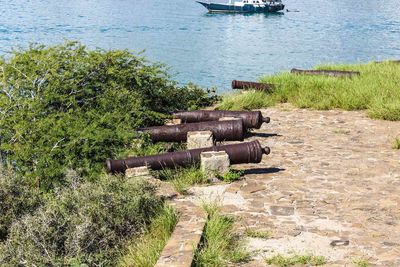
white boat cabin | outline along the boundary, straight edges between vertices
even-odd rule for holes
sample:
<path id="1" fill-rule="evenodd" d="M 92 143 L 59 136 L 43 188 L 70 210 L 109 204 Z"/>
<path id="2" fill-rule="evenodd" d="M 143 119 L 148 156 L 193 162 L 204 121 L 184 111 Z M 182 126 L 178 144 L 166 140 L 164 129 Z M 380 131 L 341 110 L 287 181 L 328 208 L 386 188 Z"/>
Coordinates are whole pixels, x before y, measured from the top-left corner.
<path id="1" fill-rule="evenodd" d="M 256 5 L 278 5 L 282 4 L 282 1 L 280 0 L 245 0 L 239 1 L 229 0 L 229 4 L 236 6 L 243 6 L 247 4 Z"/>

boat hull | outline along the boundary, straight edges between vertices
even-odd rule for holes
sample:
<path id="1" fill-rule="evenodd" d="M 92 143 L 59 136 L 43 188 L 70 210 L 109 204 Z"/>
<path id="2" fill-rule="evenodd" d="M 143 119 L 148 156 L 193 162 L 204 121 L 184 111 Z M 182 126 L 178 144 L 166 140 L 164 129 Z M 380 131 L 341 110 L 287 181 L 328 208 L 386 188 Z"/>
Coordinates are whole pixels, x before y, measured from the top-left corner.
<path id="1" fill-rule="evenodd" d="M 258 5 L 246 4 L 242 6 L 237 6 L 229 4 L 205 3 L 207 2 L 196 1 L 199 3 L 209 10 L 209 12 L 231 13 L 262 13 L 277 12 L 283 10 L 285 6 L 283 4 L 273 5 Z"/>

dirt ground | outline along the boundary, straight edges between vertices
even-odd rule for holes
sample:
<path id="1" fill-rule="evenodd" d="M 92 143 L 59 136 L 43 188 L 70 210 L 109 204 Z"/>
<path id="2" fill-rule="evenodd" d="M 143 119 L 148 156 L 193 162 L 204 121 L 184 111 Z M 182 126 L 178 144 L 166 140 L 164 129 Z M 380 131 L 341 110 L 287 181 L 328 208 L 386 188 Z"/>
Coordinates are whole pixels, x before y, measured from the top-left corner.
<path id="1" fill-rule="evenodd" d="M 394 138 L 400 135 L 400 123 L 369 119 L 364 112 L 330 111 L 316 111 L 297 109 L 289 105 L 284 105 L 263 110 L 263 115 L 271 117 L 271 123 L 263 125 L 261 129 L 254 131 L 248 140 L 257 140 L 271 148 L 271 155 L 265 156 L 260 164 L 239 165 L 234 168 L 246 170 L 244 179 L 228 185 L 224 184 L 192 188 L 188 198 L 194 202 L 217 200 L 221 203 L 223 212 L 237 217 L 238 231 L 243 234 L 246 228 L 271 232 L 269 238 L 245 238 L 247 249 L 253 252 L 252 261 L 245 266 L 266 266 L 265 259 L 277 254 L 301 254 L 308 253 L 325 256 L 329 262 L 324 266 L 356 266 L 353 262 L 359 260 L 368 261 L 371 265 L 384 266 L 400 266 L 400 151 L 392 148 Z"/>

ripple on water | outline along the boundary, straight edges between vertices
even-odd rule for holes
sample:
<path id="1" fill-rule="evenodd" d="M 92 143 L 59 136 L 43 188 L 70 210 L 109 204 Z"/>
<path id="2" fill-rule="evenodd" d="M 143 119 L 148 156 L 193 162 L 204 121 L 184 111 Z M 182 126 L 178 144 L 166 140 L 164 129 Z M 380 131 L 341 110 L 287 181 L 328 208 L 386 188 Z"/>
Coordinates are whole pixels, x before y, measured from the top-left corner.
<path id="1" fill-rule="evenodd" d="M 177 80 L 184 82 L 193 81 L 204 86 L 217 86 L 221 88 L 228 88 L 231 79 L 238 77 L 255 81 L 263 73 L 270 74 L 289 69 L 293 67 L 306 68 L 326 62 L 337 62 L 344 63 L 358 61 L 362 62 L 400 56 L 398 43 L 400 43 L 400 11 L 397 0 L 388 0 L 381 2 L 374 0 L 355 1 L 341 0 L 310 0 L 306 1 L 284 0 L 287 9 L 299 12 L 286 12 L 280 15 L 268 14 L 208 14 L 205 9 L 194 1 L 183 0 L 167 1 L 163 0 L 143 1 L 136 0 L 124 1 L 99 0 L 71 1 L 65 2 L 61 6 L 58 1 L 44 0 L 39 1 L 19 0 L 10 1 L 0 0 L 0 6 L 4 7 L 0 12 L 0 54 L 5 54 L 13 47 L 25 47 L 32 42 L 43 42 L 49 44 L 62 42 L 66 39 L 79 40 L 88 45 L 94 47 L 131 49 L 137 51 L 146 50 L 145 54 L 152 60 L 165 63 L 171 66 Z"/>

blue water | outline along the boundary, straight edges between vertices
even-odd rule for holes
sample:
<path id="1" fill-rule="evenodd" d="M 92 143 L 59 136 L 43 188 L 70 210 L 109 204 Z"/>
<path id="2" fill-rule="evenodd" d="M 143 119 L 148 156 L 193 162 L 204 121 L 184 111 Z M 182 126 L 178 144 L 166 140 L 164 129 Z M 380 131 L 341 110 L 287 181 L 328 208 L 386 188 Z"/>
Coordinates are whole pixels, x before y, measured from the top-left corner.
<path id="1" fill-rule="evenodd" d="M 0 0 L 0 54 L 7 55 L 12 48 L 25 47 L 31 42 L 50 44 L 60 43 L 66 40 L 78 40 L 91 47 L 128 49 L 137 51 L 146 50 L 144 55 L 153 61 L 165 63 L 171 67 L 170 72 L 177 81 L 184 83 L 191 81 L 203 86 L 216 86 L 221 91 L 227 90 L 232 79 L 254 80 L 265 74 L 271 74 L 296 67 L 306 68 L 323 63 L 341 63 L 364 62 L 389 58 L 400 58 L 400 0 L 283 0 L 287 9 L 300 12 L 285 12 L 279 15 L 208 14 L 203 7 L 192 0 L 16 0 Z"/>

